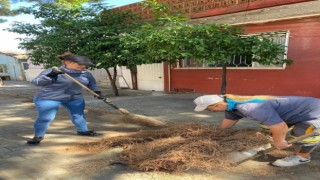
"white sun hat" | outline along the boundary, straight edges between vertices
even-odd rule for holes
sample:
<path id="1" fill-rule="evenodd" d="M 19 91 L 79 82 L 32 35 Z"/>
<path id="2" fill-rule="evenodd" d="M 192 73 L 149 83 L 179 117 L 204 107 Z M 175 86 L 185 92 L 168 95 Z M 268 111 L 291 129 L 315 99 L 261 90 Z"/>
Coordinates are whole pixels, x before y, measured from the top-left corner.
<path id="1" fill-rule="evenodd" d="M 203 95 L 205 96 L 201 96 L 195 99 L 194 102 L 196 105 L 195 109 L 193 110 L 196 111 L 202 111 L 204 110 L 209 106 L 217 103 L 223 101 L 223 97 L 219 95 Z"/>

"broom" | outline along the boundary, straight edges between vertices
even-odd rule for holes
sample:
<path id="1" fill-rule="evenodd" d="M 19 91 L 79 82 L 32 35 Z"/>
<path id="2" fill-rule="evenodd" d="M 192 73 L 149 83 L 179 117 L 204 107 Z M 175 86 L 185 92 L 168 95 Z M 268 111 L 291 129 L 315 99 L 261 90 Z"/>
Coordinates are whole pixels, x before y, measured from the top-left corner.
<path id="1" fill-rule="evenodd" d="M 124 116 L 123 119 L 125 121 L 129 123 L 138 124 L 149 127 L 161 127 L 165 126 L 165 123 L 154 118 L 141 115 L 135 114 L 130 113 L 128 110 L 121 108 L 120 108 L 114 104 L 108 99 L 104 97 L 102 97 L 98 94 L 93 91 L 78 81 L 66 73 L 62 72 L 59 68 L 55 67 L 53 67 L 54 70 L 60 72 L 66 77 L 86 90 L 93 95 L 97 97 L 100 97 L 102 101 L 109 105 L 113 108 L 117 110 L 118 112 Z"/>
<path id="2" fill-rule="evenodd" d="M 267 147 L 261 147 L 261 150 L 253 150 L 238 152 L 233 152 L 229 154 L 229 158 L 228 156 L 230 162 L 235 165 L 238 165 L 248 160 L 257 158 L 276 149 L 275 147 L 269 147 L 265 146 Z M 319 134 L 319 130 L 315 130 L 309 133 L 295 138 L 288 141 L 288 144 L 292 144 L 296 142 L 300 141 L 312 136 Z"/>

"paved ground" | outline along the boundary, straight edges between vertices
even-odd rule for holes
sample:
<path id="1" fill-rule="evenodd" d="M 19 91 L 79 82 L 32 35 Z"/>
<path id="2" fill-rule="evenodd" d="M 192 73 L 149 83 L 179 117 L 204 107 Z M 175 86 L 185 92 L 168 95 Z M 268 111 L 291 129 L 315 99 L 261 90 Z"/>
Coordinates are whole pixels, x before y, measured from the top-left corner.
<path id="1" fill-rule="evenodd" d="M 231 170 L 206 172 L 191 172 L 179 174 L 151 173 L 134 172 L 123 166 L 115 164 L 110 166 L 110 161 L 116 159 L 121 149 L 114 149 L 103 153 L 95 154 L 89 154 L 72 150 L 72 146 L 82 142 L 95 141 L 105 137 L 115 136 L 123 133 L 135 131 L 145 128 L 140 126 L 127 124 L 122 123 L 116 111 L 103 102 L 93 98 L 88 94 L 85 95 L 88 111 L 87 116 L 89 127 L 98 131 L 103 135 L 96 137 L 82 137 L 76 136 L 74 128 L 63 109 L 58 114 L 48 131 L 45 140 L 38 146 L 27 146 L 25 143 L 26 139 L 33 136 L 33 123 L 36 113 L 32 101 L 32 97 L 37 89 L 26 82 L 7 81 L 5 87 L 0 87 L 0 179 L 98 179 L 117 179 L 115 180 L 147 179 L 235 179 L 319 179 L 320 175 L 320 154 L 319 150 L 313 154 L 313 161 L 309 164 L 292 168 L 277 168 L 269 165 L 270 160 L 263 159 L 245 162 L 235 169 Z M 103 93 L 109 95 L 111 101 L 119 106 L 131 111 L 133 113 L 146 115 L 155 117 L 164 121 L 177 122 L 189 122 L 194 121 L 213 124 L 218 124 L 223 117 L 223 113 L 196 113 L 192 111 L 194 107 L 192 100 L 200 94 L 182 93 L 176 93 L 170 94 L 158 92 L 142 91 L 136 91 L 124 89 L 120 90 L 121 97 L 113 97 L 109 89 L 102 89 Z M 236 127 L 238 128 L 257 127 L 257 123 L 245 120 Z"/>

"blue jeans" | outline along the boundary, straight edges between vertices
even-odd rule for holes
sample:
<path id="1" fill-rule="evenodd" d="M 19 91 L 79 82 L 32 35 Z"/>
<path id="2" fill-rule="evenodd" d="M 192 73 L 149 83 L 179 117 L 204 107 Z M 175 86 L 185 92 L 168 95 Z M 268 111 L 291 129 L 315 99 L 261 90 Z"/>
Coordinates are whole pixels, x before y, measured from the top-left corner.
<path id="1" fill-rule="evenodd" d="M 81 132 L 86 131 L 88 131 L 85 115 L 84 113 L 85 103 L 83 98 L 70 100 L 51 100 L 39 99 L 35 97 L 34 101 L 38 114 L 37 118 L 34 124 L 34 132 L 36 137 L 44 137 L 45 134 L 51 122 L 53 121 L 58 110 L 61 105 L 65 107 L 67 109 L 70 119 L 71 117 L 72 122 L 76 127 L 77 131 Z"/>

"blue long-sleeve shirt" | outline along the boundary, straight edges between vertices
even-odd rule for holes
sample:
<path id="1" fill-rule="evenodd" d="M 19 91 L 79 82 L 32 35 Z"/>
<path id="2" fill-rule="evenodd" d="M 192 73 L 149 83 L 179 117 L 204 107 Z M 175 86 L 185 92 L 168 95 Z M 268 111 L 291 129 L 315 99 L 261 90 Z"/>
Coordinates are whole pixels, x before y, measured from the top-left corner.
<path id="1" fill-rule="evenodd" d="M 39 86 L 42 88 L 36 93 L 35 97 L 40 99 L 59 100 L 68 100 L 82 98 L 83 88 L 66 77 L 60 73 L 56 78 L 52 78 L 45 76 L 53 70 L 49 68 L 39 74 L 36 78 L 31 81 L 32 85 Z M 96 81 L 90 72 L 86 70 L 73 70 L 69 69 L 64 66 L 59 67 L 69 75 L 83 84 L 93 91 L 99 91 L 99 89 L 96 85 Z"/>

